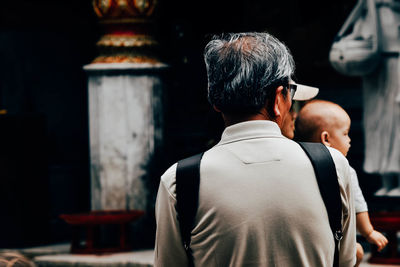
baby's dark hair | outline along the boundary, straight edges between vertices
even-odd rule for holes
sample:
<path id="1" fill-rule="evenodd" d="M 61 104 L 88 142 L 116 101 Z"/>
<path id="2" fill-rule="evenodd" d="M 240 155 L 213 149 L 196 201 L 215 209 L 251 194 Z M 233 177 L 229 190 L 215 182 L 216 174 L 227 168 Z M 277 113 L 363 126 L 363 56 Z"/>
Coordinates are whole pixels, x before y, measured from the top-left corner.
<path id="1" fill-rule="evenodd" d="M 331 129 L 335 122 L 333 119 L 335 115 L 335 110 L 338 108 L 344 110 L 341 106 L 333 102 L 325 100 L 315 99 L 314 100 L 308 101 L 301 109 L 298 114 L 297 118 L 295 122 L 295 135 L 294 140 L 298 141 L 309 142 L 320 142 L 321 132 Z"/>
<path id="2" fill-rule="evenodd" d="M 298 116 L 295 121 L 295 133 L 294 140 L 304 142 L 314 142 L 319 140 L 316 140 L 322 130 L 321 125 L 318 123 L 310 123 L 308 119 L 303 117 Z"/>

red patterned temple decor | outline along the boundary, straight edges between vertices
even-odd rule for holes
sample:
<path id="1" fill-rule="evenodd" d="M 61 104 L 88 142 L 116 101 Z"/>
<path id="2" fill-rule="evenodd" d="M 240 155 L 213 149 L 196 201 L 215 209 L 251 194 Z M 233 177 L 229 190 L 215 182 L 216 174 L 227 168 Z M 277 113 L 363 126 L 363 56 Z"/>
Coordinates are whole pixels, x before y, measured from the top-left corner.
<path id="1" fill-rule="evenodd" d="M 92 63 L 154 63 L 158 62 L 155 51 L 158 44 L 153 35 L 154 29 L 154 15 L 157 0 L 93 0 L 93 4 L 94 10 L 103 26 L 105 33 L 97 43 L 100 54 Z"/>

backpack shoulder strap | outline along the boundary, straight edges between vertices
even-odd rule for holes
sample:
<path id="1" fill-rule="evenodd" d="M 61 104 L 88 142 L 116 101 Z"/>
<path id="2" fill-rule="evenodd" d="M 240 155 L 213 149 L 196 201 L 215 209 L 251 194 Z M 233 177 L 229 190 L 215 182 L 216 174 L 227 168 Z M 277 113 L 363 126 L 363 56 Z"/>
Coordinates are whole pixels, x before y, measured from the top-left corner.
<path id="1" fill-rule="evenodd" d="M 334 266 L 339 266 L 339 242 L 343 237 L 341 220 L 342 222 L 342 205 L 340 191 L 335 164 L 329 151 L 324 144 L 320 143 L 302 142 L 298 142 L 310 159 L 314 169 L 321 195 L 328 213 L 329 221 L 332 232 L 334 236 L 335 244 Z"/>
<path id="2" fill-rule="evenodd" d="M 200 165 L 201 159 L 204 153 L 200 153 L 191 157 L 178 161 L 176 173 L 176 188 L 177 210 L 177 217 L 179 224 L 183 244 L 189 260 L 189 266 L 193 266 L 193 259 L 190 248 L 191 236 L 191 232 L 194 226 L 194 222 L 198 207 L 198 201 L 200 178 Z"/>

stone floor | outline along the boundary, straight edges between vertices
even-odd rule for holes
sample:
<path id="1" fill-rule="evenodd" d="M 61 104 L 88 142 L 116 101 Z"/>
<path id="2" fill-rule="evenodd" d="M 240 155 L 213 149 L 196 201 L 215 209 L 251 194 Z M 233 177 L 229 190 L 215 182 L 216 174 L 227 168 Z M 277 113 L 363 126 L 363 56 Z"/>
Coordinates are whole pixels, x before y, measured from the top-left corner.
<path id="1" fill-rule="evenodd" d="M 2 249 L 0 252 L 20 252 L 34 261 L 37 267 L 113 267 L 153 267 L 154 250 L 146 250 L 118 253 L 99 255 L 87 255 L 69 254 L 70 244 L 56 244 L 54 245 L 22 249 Z"/>
<path id="2" fill-rule="evenodd" d="M 106 255 L 85 255 L 69 254 L 69 244 L 55 244 L 55 245 L 23 249 L 17 250 L 32 259 L 36 262 L 37 267 L 110 267 L 153 267 L 154 250 L 145 250 L 122 253 L 117 253 Z M 373 264 L 367 263 L 371 253 L 366 252 L 366 253 L 360 267 L 391 267 L 400 266 L 400 265 L 391 265 Z M 0 252 L 7 251 L 16 251 L 14 250 L 8 250 L 2 249 Z"/>
<path id="3" fill-rule="evenodd" d="M 39 256 L 34 258 L 34 261 L 38 267 L 107 267 L 151 267 L 155 264 L 153 264 L 154 250 L 145 250 L 143 251 L 137 251 L 125 253 L 117 253 L 106 255 L 102 255 L 98 256 L 94 255 L 81 255 L 63 254 L 53 255 Z"/>
<path id="4" fill-rule="evenodd" d="M 103 267 L 108 266 L 123 267 L 153 267 L 153 262 L 154 250 L 148 250 L 146 251 L 139 251 L 127 253 L 119 253 L 110 255 L 100 256 L 87 256 L 70 255 L 66 254 L 56 255 L 40 256 L 35 258 L 35 262 L 38 267 L 76 267 L 80 266 L 89 267 Z M 361 263 L 360 267 L 394 267 L 400 265 L 389 265 L 371 264 L 367 262 L 370 255 L 367 253 L 364 258 L 363 262 Z"/>

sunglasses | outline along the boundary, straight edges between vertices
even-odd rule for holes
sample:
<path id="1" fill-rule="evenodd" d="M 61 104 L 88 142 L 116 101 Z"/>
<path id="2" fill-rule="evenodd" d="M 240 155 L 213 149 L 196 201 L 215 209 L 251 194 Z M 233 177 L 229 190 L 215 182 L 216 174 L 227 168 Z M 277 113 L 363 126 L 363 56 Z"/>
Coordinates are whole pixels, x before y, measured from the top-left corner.
<path id="1" fill-rule="evenodd" d="M 290 97 L 292 101 L 295 94 L 297 89 L 297 85 L 295 84 L 290 83 L 285 87 L 290 93 Z"/>

